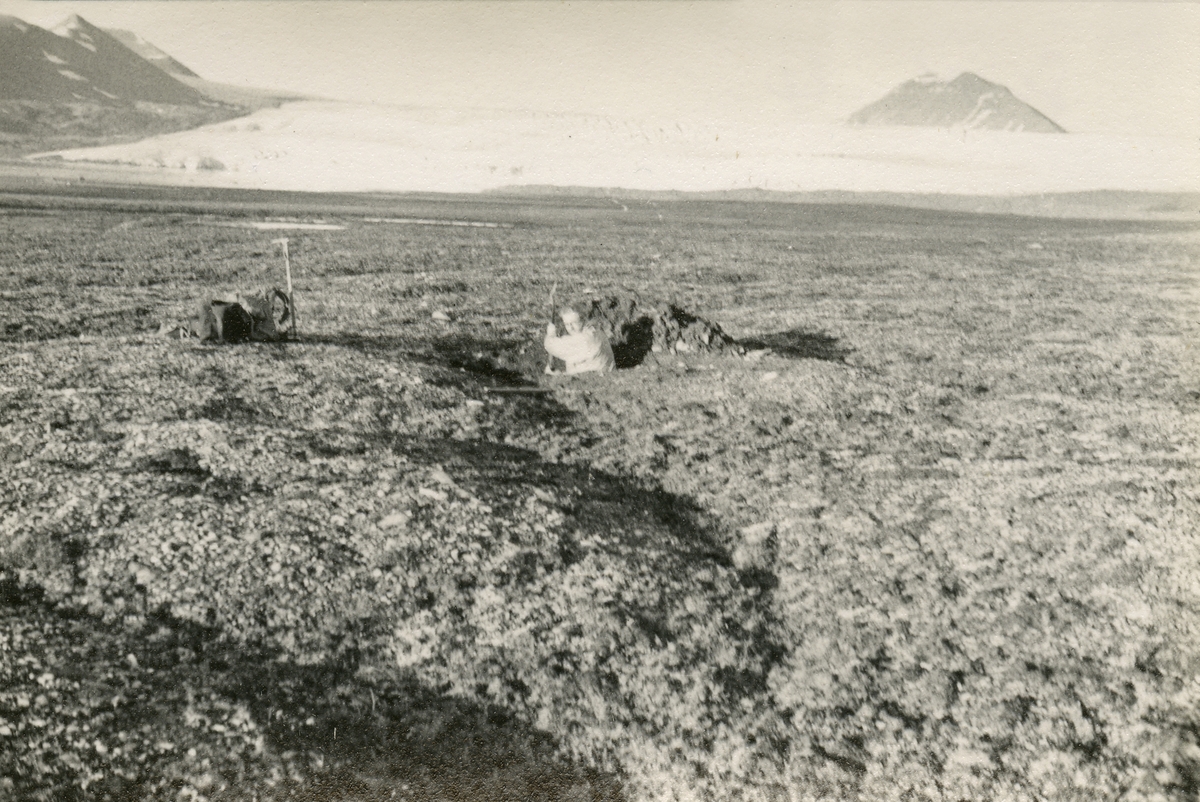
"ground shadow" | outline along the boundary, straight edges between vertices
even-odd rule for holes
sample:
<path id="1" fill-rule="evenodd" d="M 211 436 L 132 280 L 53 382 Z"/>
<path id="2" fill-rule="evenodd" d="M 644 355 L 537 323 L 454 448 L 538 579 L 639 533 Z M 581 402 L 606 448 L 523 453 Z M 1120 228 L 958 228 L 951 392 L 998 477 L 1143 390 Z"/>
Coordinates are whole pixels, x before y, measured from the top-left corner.
<path id="1" fill-rule="evenodd" d="M 579 535 L 598 534 L 617 537 L 626 546 L 639 546 L 636 530 L 657 529 L 655 547 L 670 550 L 685 563 L 709 562 L 731 566 L 729 535 L 718 519 L 688 497 L 667 492 L 656 485 L 601 471 L 584 464 L 545 461 L 540 454 L 526 448 L 487 441 L 395 436 L 392 446 L 412 463 L 440 466 L 451 473 L 462 486 L 484 499 L 509 486 L 546 489 L 575 500 L 567 511 Z M 548 401 L 543 406 L 557 407 Z"/>
<path id="2" fill-rule="evenodd" d="M 305 342 L 340 346 L 375 355 L 386 355 L 463 371 L 491 385 L 517 388 L 538 386 L 550 359 L 540 342 L 507 338 L 487 339 L 468 334 L 450 334 L 432 337 L 369 336 L 356 334 L 335 334 L 303 338 Z M 609 335 L 616 369 L 628 369 L 642 365 L 654 346 L 654 319 L 647 314 L 621 324 Z M 561 373 L 562 360 L 554 360 Z"/>
<path id="3" fill-rule="evenodd" d="M 257 720 L 272 722 L 268 735 L 274 752 L 321 753 L 331 768 L 287 798 L 319 800 L 383 800 L 403 782 L 406 798 L 434 802 L 582 801 L 617 802 L 624 798 L 620 777 L 563 762 L 556 741 L 501 708 L 453 697 L 419 683 L 410 675 L 380 670 L 371 656 L 346 653 L 342 663 L 308 667 L 279 661 L 271 653 L 256 657 L 243 650 L 229 654 L 232 671 L 223 692 L 253 709 Z M 568 566 L 583 558 L 583 543 L 600 536 L 610 541 L 604 548 L 616 557 L 640 549 L 670 553 L 675 577 L 699 572 L 690 569 L 732 565 L 721 524 L 689 498 L 583 465 L 548 462 L 534 451 L 501 443 L 398 435 L 391 446 L 415 466 L 436 466 L 453 477 L 457 486 L 503 516 L 506 505 L 524 504 L 530 493 L 548 493 L 571 522 L 559 556 Z M 764 691 L 770 666 L 782 656 L 765 631 L 740 635 L 748 654 L 776 654 L 760 673 L 730 673 L 722 681 L 730 698 Z M 678 637 L 666 606 L 622 603 L 620 611 L 664 650 Z M 765 590 L 773 586 L 774 576 L 762 571 L 741 574 L 743 584 Z M 295 723 L 310 715 L 315 723 L 298 728 Z M 272 717 L 276 710 L 290 711 L 288 717 Z"/>
<path id="4" fill-rule="evenodd" d="M 816 359 L 828 361 L 843 361 L 853 350 L 842 345 L 838 338 L 823 333 L 811 332 L 800 329 L 792 329 L 748 338 L 738 341 L 739 345 L 749 350 L 769 349 L 774 353 L 788 358 L 801 359 Z"/>
<path id="5" fill-rule="evenodd" d="M 327 769 L 275 798 L 351 801 L 390 799 L 402 783 L 408 799 L 446 802 L 450 800 L 613 801 L 623 798 L 619 778 L 565 764 L 550 737 L 505 712 L 378 670 L 378 658 L 348 649 L 334 662 L 310 667 L 277 660 L 278 654 L 166 616 L 152 616 L 144 633 L 116 633 L 107 658 L 79 662 L 89 682 L 120 666 L 146 688 L 121 724 L 125 732 L 183 718 L 182 688 L 217 692 L 223 699 L 246 705 L 262 725 L 272 754 L 321 755 Z M 700 574 L 711 567 L 732 568 L 730 531 L 691 499 L 664 491 L 652 481 L 605 472 L 562 460 L 550 461 L 534 450 L 492 441 L 390 434 L 371 430 L 362 436 L 385 437 L 415 470 L 436 468 L 449 473 L 460 487 L 503 515 L 506 505 L 526 504 L 530 496 L 548 493 L 570 521 L 560 557 L 567 565 L 582 559 L 587 541 L 604 539 L 615 560 L 655 552 L 653 567 L 671 571 L 674 579 Z M 305 341 L 340 346 L 376 355 L 439 366 L 435 380 L 472 390 L 484 385 L 522 388 L 535 386 L 509 348 L 524 358 L 518 342 L 459 335 L 426 338 L 337 334 Z M 575 414 L 549 396 L 517 394 L 504 409 L 518 431 L 587 445 L 587 431 L 570 429 Z M 623 602 L 622 614 L 664 648 L 676 637 L 666 603 Z M 209 476 L 188 451 L 154 455 L 144 467 L 185 486 L 204 485 Z M 729 699 L 763 693 L 772 656 L 762 671 L 730 672 L 720 678 Z M 765 617 L 774 576 L 762 571 L 739 574 L 742 586 L 759 590 L 744 597 L 759 599 Z M 767 629 L 733 635 L 749 655 L 777 654 Z M 387 625 L 386 615 L 354 621 L 356 637 Z M 141 777 L 109 794 L 110 798 L 142 798 Z M 107 629 L 98 619 L 86 618 L 80 637 L 92 641 Z M 247 410 L 225 406 L 205 413 L 243 419 Z M 694 593 L 710 592 L 697 583 Z"/>
<path id="6" fill-rule="evenodd" d="M 318 334 L 304 333 L 299 336 L 297 342 L 307 344 L 336 346 L 358 351 L 365 354 L 379 356 L 407 356 L 419 352 L 422 342 L 421 338 L 410 336 L 386 335 L 368 335 L 351 332 L 336 332 L 338 333 Z"/>
<path id="7" fill-rule="evenodd" d="M 278 794 L 278 798 L 295 800 L 361 802 L 402 798 L 422 802 L 566 802 L 570 800 L 617 802 L 624 799 L 620 778 L 563 761 L 553 739 L 496 708 L 490 708 L 438 692 L 408 676 L 364 677 L 351 666 L 300 666 L 241 651 L 230 656 L 239 670 L 230 673 L 221 689 L 228 697 L 243 700 L 260 721 L 269 722 L 267 735 L 277 754 L 319 755 L 328 768 Z M 296 726 L 303 715 L 313 723 Z"/>
<path id="8" fill-rule="evenodd" d="M 151 612 L 138 633 L 78 614 L 73 636 L 91 650 L 78 669 L 86 685 L 117 671 L 134 697 L 114 723 L 129 732 L 182 719 L 193 695 L 247 708 L 267 740 L 266 769 L 278 760 L 286 778 L 288 761 L 304 767 L 308 779 L 263 787 L 261 775 L 247 774 L 243 788 L 220 798 L 364 802 L 402 797 L 423 802 L 618 802 L 624 798 L 620 777 L 565 762 L 554 739 L 502 708 L 455 696 L 418 682 L 413 675 L 390 670 L 377 656 L 350 645 L 334 659 L 312 666 L 281 659 L 277 649 L 232 641 L 220 631 L 173 618 L 163 611 Z M 639 550 L 670 553 L 670 559 L 654 565 L 676 567 L 675 577 L 704 573 L 693 569 L 732 565 L 722 525 L 689 498 L 664 491 L 653 484 L 575 464 L 546 461 L 535 451 L 501 443 L 418 436 L 396 436 L 390 445 L 418 470 L 435 466 L 453 476 L 457 485 L 504 515 L 506 505 L 524 505 L 531 494 L 547 493 L 570 521 L 559 557 L 568 565 L 583 558 L 582 544 L 600 535 L 612 543 L 603 547 L 618 558 Z M 666 606 L 624 602 L 620 610 L 663 649 L 678 636 Z M 724 692 L 732 698 L 764 691 L 769 664 L 761 672 L 723 674 Z M 55 618 L 63 614 L 11 583 L 0 583 L 0 601 Z M 156 775 L 148 773 L 135 779 L 114 780 L 109 799 L 144 799 Z M 191 475 L 200 468 L 186 455 L 168 454 L 159 459 L 158 470 Z M 368 644 L 391 620 L 385 615 L 357 620 L 354 631 Z M 773 652 L 766 630 L 737 636 L 749 655 Z M 744 574 L 743 584 L 755 584 L 762 578 Z"/>
<path id="9" fill-rule="evenodd" d="M 624 798 L 619 777 L 564 761 L 551 738 L 499 710 L 443 694 L 408 677 L 363 675 L 353 660 L 309 666 L 277 661 L 274 652 L 231 642 L 215 630 L 153 614 L 140 629 L 69 611 L 0 573 L 0 626 L 44 632 L 47 668 L 83 689 L 82 696 L 122 686 L 125 704 L 110 710 L 108 727 L 93 735 L 110 739 L 117 733 L 152 733 L 176 742 L 150 758 L 150 764 L 171 764 L 173 753 L 193 747 L 203 752 L 230 743 L 197 729 L 195 740 L 179 740 L 188 730 L 178 725 L 192 714 L 192 699 L 245 706 L 269 747 L 252 765 L 235 760 L 236 778 L 220 760 L 214 768 L 228 786 L 213 798 L 224 800 L 308 800 L 312 802 L 382 802 L 399 798 L 420 802 L 615 802 Z M 18 776 L 13 799 L 51 798 L 65 802 L 126 802 L 167 797 L 183 785 L 180 778 L 163 790 L 158 771 L 112 772 L 83 791 L 67 773 L 46 775 L 40 784 Z M 289 778 L 292 766 L 303 767 L 307 780 Z"/>
<path id="10" fill-rule="evenodd" d="M 379 357 L 398 358 L 466 372 L 487 384 L 505 387 L 536 387 L 544 369 L 546 356 L 538 345 L 509 338 L 487 339 L 463 333 L 429 336 L 364 335 L 353 333 L 304 336 L 303 341 L 307 343 L 339 346 Z"/>
<path id="11" fill-rule="evenodd" d="M 488 382 L 510 387 L 535 386 L 538 379 L 543 373 L 547 356 L 538 344 L 498 338 L 491 340 L 464 334 L 456 334 L 428 340 L 427 345 L 436 360 L 446 367 L 460 369 Z"/>

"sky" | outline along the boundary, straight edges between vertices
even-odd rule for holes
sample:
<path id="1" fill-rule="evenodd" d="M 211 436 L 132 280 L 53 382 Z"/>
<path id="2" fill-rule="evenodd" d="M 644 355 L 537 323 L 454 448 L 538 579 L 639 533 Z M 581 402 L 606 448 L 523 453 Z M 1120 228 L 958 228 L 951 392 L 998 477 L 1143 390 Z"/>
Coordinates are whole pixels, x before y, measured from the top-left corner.
<path id="1" fill-rule="evenodd" d="M 581 2 L 558 0 L 236 0 L 228 3 L 205 0 L 0 0 L 0 12 L 49 29 L 73 12 L 99 26 L 131 29 L 209 80 L 381 104 L 519 109 L 590 114 L 622 118 L 802 125 L 838 122 L 904 81 L 929 71 L 949 79 L 966 70 L 1002 85 L 1072 132 L 1176 136 L 1200 141 L 1200 2 L 1011 0 L 592 0 Z"/>

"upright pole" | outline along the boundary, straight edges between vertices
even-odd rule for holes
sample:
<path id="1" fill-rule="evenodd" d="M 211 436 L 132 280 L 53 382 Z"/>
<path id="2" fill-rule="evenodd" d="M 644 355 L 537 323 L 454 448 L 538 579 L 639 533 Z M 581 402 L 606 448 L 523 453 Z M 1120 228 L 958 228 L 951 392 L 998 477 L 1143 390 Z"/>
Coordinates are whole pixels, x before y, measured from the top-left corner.
<path id="1" fill-rule="evenodd" d="M 290 268 L 290 259 L 287 238 L 281 238 L 272 241 L 282 245 L 285 262 L 286 288 L 292 321 L 292 333 L 294 338 L 298 333 L 297 324 L 296 306 L 293 294 L 293 289 Z"/>
<path id="2" fill-rule="evenodd" d="M 557 288 L 557 281 L 554 281 L 549 296 L 549 313 L 551 325 L 556 319 L 555 297 Z M 553 356 L 547 354 L 547 361 L 545 371 L 547 373 L 553 372 L 554 360 Z"/>

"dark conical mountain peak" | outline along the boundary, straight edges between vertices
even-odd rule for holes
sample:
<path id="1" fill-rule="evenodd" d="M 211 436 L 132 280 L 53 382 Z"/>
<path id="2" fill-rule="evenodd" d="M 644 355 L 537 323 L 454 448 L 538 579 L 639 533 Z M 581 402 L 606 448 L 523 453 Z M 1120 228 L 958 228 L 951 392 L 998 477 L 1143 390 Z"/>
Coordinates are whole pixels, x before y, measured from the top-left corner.
<path id="1" fill-rule="evenodd" d="M 116 106 L 145 102 L 175 105 L 200 105 L 206 101 L 202 94 L 159 69 L 106 33 L 75 13 L 49 31 L 11 18 L 0 26 L 0 100 L 24 100 L 51 103 L 87 103 Z"/>
<path id="2" fill-rule="evenodd" d="M 49 30 L 4 14 L 0 14 L 0 148 L 10 152 L 35 152 L 49 150 L 63 142 L 93 142 L 97 144 L 186 129 L 237 116 L 265 106 L 276 106 L 295 95 L 209 83 L 133 32 L 102 30 L 77 14 L 71 14 Z"/>
<path id="3" fill-rule="evenodd" d="M 950 81 L 943 81 L 930 72 L 901 84 L 881 99 L 850 116 L 848 122 L 857 125 L 883 125 L 962 128 L 1053 133 L 1063 133 L 1063 129 L 1043 114 L 1017 98 L 1006 87 L 991 82 L 972 72 L 963 72 Z"/>

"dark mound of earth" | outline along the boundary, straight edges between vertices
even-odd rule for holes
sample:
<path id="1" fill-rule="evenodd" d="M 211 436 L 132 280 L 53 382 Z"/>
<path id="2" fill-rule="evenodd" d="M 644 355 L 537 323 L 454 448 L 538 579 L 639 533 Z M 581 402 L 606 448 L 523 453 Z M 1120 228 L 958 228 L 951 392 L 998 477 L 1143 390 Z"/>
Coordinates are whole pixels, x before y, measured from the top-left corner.
<path id="1" fill-rule="evenodd" d="M 717 324 L 706 320 L 672 303 L 661 303 L 643 307 L 632 297 L 610 296 L 575 305 L 585 322 L 603 332 L 612 344 L 617 368 L 625 368 L 639 365 L 649 352 L 682 353 L 711 352 L 740 354 L 745 350 Z"/>

